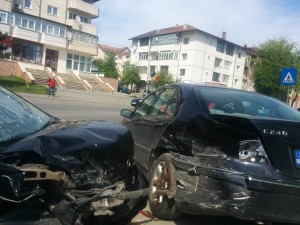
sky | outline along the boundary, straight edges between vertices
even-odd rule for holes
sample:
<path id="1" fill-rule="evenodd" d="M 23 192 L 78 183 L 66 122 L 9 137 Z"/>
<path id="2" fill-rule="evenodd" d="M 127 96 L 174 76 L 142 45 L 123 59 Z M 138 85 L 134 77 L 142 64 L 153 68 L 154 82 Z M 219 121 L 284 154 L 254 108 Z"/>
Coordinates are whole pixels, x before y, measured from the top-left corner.
<path id="1" fill-rule="evenodd" d="M 188 24 L 213 35 L 221 37 L 223 31 L 227 33 L 226 38 L 229 41 L 242 46 L 255 47 L 270 39 L 277 38 L 286 38 L 290 41 L 300 44 L 300 0 L 183 0 L 101 0 L 96 3 L 100 10 L 99 18 L 93 20 L 92 24 L 96 25 L 98 29 L 99 43 L 106 44 L 115 47 L 126 47 L 131 48 L 131 38 L 150 31 L 179 25 Z"/>

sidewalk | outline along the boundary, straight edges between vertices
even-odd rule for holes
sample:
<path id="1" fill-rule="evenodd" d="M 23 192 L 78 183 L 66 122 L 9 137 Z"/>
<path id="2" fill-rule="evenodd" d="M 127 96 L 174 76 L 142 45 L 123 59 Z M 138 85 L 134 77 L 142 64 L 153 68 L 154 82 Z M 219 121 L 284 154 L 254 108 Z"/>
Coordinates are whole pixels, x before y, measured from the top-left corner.
<path id="1" fill-rule="evenodd" d="M 57 98 L 64 101 L 83 102 L 98 103 L 102 103 L 116 105 L 116 104 L 130 106 L 131 102 L 132 99 L 136 98 L 140 98 L 141 94 L 140 93 L 136 93 L 128 94 L 117 92 L 113 93 L 99 92 L 90 92 L 71 89 L 59 88 L 54 98 Z M 18 93 L 20 96 L 34 98 L 48 98 L 47 95 L 43 95 L 24 93 Z M 52 96 L 49 97 L 52 98 Z"/>

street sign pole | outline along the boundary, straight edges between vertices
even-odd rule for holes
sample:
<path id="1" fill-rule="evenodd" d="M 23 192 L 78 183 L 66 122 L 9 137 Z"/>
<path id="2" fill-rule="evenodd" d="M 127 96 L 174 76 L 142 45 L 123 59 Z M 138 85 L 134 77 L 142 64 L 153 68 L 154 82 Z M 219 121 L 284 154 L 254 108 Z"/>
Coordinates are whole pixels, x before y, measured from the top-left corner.
<path id="1" fill-rule="evenodd" d="M 287 87 L 287 104 L 289 104 L 289 84 Z"/>

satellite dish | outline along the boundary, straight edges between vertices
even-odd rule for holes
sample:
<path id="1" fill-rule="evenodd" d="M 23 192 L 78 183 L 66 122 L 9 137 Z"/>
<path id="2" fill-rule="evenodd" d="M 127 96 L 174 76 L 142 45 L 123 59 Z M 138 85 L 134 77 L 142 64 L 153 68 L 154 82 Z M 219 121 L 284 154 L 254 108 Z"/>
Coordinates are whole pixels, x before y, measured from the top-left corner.
<path id="1" fill-rule="evenodd" d="M 75 18 L 75 19 L 77 22 L 81 22 L 81 20 L 79 16 L 77 14 Z"/>

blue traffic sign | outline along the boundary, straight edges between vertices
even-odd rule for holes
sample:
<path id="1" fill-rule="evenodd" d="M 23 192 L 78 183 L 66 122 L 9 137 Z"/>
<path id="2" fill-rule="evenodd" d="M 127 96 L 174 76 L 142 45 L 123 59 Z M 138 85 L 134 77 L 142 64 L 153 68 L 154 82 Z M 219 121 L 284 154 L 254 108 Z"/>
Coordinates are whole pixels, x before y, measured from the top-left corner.
<path id="1" fill-rule="evenodd" d="M 284 68 L 283 70 L 282 68 L 280 83 L 282 85 L 296 85 L 297 73 L 297 69 L 295 68 Z"/>

